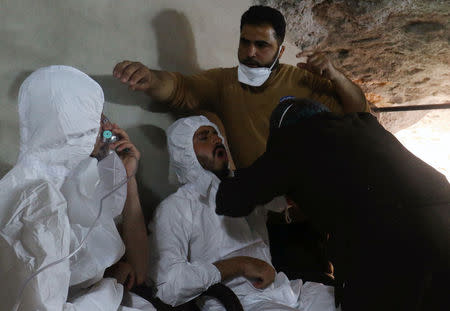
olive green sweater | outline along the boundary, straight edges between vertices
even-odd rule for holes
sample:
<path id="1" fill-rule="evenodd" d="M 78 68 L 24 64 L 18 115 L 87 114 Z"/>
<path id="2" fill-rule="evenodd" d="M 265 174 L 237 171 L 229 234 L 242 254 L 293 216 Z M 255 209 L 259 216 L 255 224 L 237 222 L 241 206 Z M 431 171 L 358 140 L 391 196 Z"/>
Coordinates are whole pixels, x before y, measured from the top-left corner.
<path id="1" fill-rule="evenodd" d="M 177 110 L 194 112 L 202 109 L 211 111 L 217 114 L 224 124 L 231 153 L 237 167 L 246 167 L 253 163 L 264 151 L 269 132 L 269 121 L 271 113 L 283 97 L 290 96 L 311 98 L 328 106 L 332 112 L 339 113 L 343 112 L 333 85 L 330 80 L 324 79 L 305 70 L 290 65 L 280 64 L 265 83 L 259 87 L 253 87 L 240 83 L 237 78 L 237 67 L 229 68 L 219 68 L 208 70 L 192 76 L 186 76 L 176 73 L 176 79 L 175 88 L 169 100 L 171 107 Z"/>

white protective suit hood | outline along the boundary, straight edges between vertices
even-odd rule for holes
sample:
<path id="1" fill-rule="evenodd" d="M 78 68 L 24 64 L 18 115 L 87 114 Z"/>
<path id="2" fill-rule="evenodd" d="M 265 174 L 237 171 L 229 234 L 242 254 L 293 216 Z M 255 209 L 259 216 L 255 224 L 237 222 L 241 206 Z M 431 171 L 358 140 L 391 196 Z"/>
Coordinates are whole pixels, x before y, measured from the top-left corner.
<path id="1" fill-rule="evenodd" d="M 203 116 L 191 116 L 193 117 L 182 118 L 173 123 L 167 130 L 167 141 L 170 159 L 170 169 L 176 173 L 178 180 L 181 184 L 185 184 L 189 183 L 193 184 L 196 189 L 200 194 L 205 195 L 208 188 L 212 180 L 216 178 L 215 174 L 203 168 L 197 159 L 193 145 L 193 137 L 198 128 L 202 126 L 210 126 L 215 129 L 225 146 L 225 142 L 216 125 Z"/>
<path id="2" fill-rule="evenodd" d="M 112 208 L 101 217 L 89 236 L 84 247 L 74 258 L 82 261 L 65 260 L 44 270 L 32 278 L 30 276 L 44 267 L 65 257 L 76 247 L 87 230 L 82 218 L 95 213 L 91 208 L 98 208 L 99 203 L 98 194 L 78 195 L 83 192 L 78 185 L 93 192 L 95 181 L 108 176 L 108 167 L 97 166 L 97 160 L 90 157 L 99 131 L 101 113 L 103 109 L 104 97 L 101 87 L 83 72 L 69 66 L 50 66 L 34 71 L 23 83 L 19 92 L 20 148 L 19 158 L 13 169 L 0 180 L 0 279 L 4 280 L 0 293 L 0 299 L 5 310 L 12 310 L 22 288 L 24 289 L 18 310 L 85 310 L 94 308 L 85 308 L 94 294 L 105 292 L 89 304 L 100 310 L 117 310 L 122 300 L 123 287 L 114 280 L 100 283 L 101 290 L 77 296 L 76 301 L 67 302 L 69 286 L 103 275 L 103 269 L 123 255 L 123 244 L 111 218 L 122 210 Z M 104 257 L 95 256 L 102 250 L 108 256 L 109 264 Z M 92 176 L 93 183 L 87 183 Z M 106 294 L 114 295 L 114 300 Z M 92 256 L 86 257 L 83 252 Z M 30 281 L 24 286 L 26 279 Z"/>
<path id="3" fill-rule="evenodd" d="M 40 177 L 58 182 L 58 186 L 75 166 L 91 154 L 97 137 L 104 100 L 103 91 L 97 83 L 84 73 L 74 68 L 66 66 L 51 66 L 34 71 L 23 83 L 19 92 L 20 144 L 19 158 L 17 165 L 22 165 L 36 172 Z"/>

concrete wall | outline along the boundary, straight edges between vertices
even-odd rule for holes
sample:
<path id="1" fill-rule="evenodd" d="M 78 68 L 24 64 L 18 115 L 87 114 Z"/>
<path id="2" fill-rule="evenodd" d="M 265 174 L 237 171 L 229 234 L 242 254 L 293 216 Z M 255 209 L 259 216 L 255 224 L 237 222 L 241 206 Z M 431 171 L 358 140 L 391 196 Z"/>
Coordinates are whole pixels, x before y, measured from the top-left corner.
<path id="1" fill-rule="evenodd" d="M 168 182 L 168 158 L 165 133 L 173 118 L 164 106 L 150 102 L 149 98 L 140 93 L 133 93 L 114 79 L 111 74 L 114 65 L 123 59 L 138 60 L 152 68 L 190 73 L 209 68 L 233 66 L 237 64 L 237 51 L 240 15 L 251 5 L 253 1 L 230 0 L 26 0 L 0 0 L 0 123 L 0 178 L 14 165 L 18 153 L 19 137 L 17 106 L 17 94 L 22 81 L 37 68 L 54 64 L 63 64 L 76 67 L 90 75 L 102 85 L 108 103 L 105 107 L 106 114 L 126 130 L 143 154 L 140 166 L 139 178 L 144 206 L 152 207 L 175 189 Z M 283 58 L 284 62 L 295 64 L 296 47 L 287 42 L 287 50 Z"/>

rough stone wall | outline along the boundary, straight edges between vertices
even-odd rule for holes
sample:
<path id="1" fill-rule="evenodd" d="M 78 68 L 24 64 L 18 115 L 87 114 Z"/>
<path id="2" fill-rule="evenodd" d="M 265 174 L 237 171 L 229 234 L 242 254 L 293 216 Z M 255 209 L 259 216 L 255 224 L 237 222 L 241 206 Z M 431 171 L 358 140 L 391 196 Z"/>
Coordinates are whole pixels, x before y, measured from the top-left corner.
<path id="1" fill-rule="evenodd" d="M 288 26 L 288 37 L 301 49 L 316 49 L 324 51 L 345 74 L 361 86 L 370 102 L 378 106 L 428 104 L 436 104 L 450 102 L 450 1 L 410 0 L 370 0 L 366 1 L 350 0 L 262 0 L 256 2 L 277 8 L 285 15 Z M 383 114 L 379 116 L 381 122 L 393 132 L 412 124 L 424 116 L 426 112 L 406 112 L 408 113 Z"/>

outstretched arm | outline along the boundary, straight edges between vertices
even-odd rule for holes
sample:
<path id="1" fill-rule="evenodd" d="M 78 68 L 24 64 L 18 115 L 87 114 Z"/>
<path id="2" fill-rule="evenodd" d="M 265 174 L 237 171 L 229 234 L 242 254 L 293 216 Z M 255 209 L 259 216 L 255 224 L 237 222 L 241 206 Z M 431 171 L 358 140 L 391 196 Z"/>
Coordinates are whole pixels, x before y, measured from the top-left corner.
<path id="1" fill-rule="evenodd" d="M 240 217 L 249 215 L 257 205 L 262 205 L 268 203 L 276 197 L 289 193 L 292 170 L 288 167 L 286 162 L 279 159 L 277 155 L 283 152 L 271 153 L 266 152 L 249 167 L 238 171 L 235 177 L 223 179 L 220 184 L 216 196 L 216 214 L 234 217 Z"/>
<path id="2" fill-rule="evenodd" d="M 133 62 L 126 60 L 115 65 L 113 75 L 123 83 L 127 84 L 131 90 L 143 91 L 156 101 L 160 101 L 162 102 L 167 101 L 174 91 L 175 85 L 175 75 L 166 71 L 151 70 L 141 63 L 139 62 Z"/>
<path id="3" fill-rule="evenodd" d="M 166 102 L 172 109 L 191 113 L 200 109 L 214 110 L 213 105 L 217 100 L 222 73 L 220 68 L 204 71 L 191 76 L 187 76 L 177 73 L 164 71 L 152 70 L 139 62 L 123 61 L 115 65 L 113 75 L 123 83 L 128 85 L 131 90 L 143 91 L 153 99 L 159 102 Z"/>
<path id="4" fill-rule="evenodd" d="M 301 62 L 297 64 L 298 67 L 305 69 L 315 74 L 319 75 L 332 81 L 335 86 L 337 94 L 343 107 L 344 113 L 359 112 L 370 111 L 365 96 L 360 87 L 355 84 L 342 73 L 334 67 L 332 63 L 323 53 L 311 51 L 306 51 L 297 54 L 297 57 L 306 57 L 306 63 Z"/>

